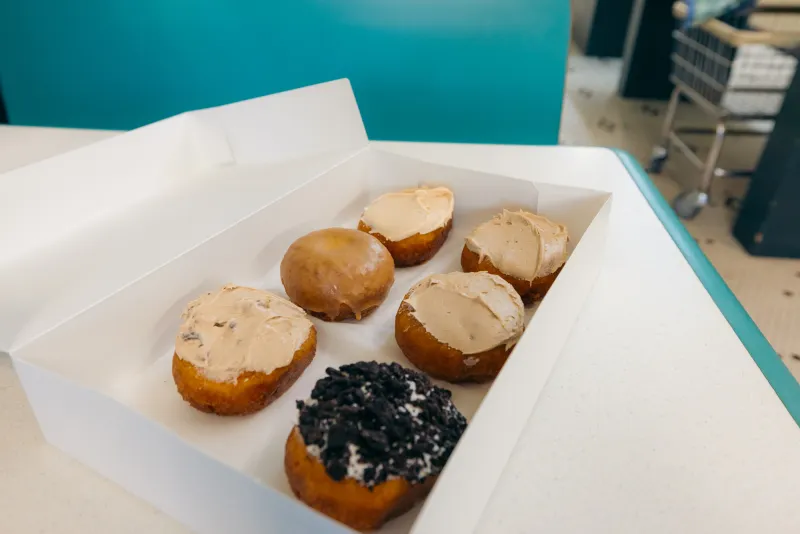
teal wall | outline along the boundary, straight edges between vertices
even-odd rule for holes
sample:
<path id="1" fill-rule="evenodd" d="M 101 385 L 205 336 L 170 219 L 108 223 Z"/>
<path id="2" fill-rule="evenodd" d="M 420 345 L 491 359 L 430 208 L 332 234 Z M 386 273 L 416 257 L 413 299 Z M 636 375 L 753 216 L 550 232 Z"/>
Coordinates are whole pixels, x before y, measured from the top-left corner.
<path id="1" fill-rule="evenodd" d="M 557 142 L 569 36 L 569 1 L 563 0 L 25 0 L 0 0 L 0 81 L 11 124 L 120 129 L 131 129 L 187 110 L 208 107 L 343 77 L 351 79 L 370 139 L 497 143 L 552 144 Z"/>

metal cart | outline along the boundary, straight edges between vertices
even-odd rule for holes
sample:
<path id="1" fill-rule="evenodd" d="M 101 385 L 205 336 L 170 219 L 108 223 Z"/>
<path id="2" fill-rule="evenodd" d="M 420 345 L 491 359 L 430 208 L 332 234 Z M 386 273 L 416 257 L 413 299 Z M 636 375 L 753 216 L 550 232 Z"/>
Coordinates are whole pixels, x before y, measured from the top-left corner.
<path id="1" fill-rule="evenodd" d="M 698 187 L 681 192 L 672 204 L 678 215 L 687 219 L 695 217 L 709 203 L 709 194 L 715 177 L 750 176 L 752 169 L 722 169 L 717 166 L 725 138 L 729 135 L 765 135 L 764 133 L 742 127 L 753 121 L 773 121 L 780 109 L 785 91 L 794 75 L 797 59 L 789 52 L 800 44 L 800 0 L 769 0 L 746 12 L 728 15 L 704 23 L 698 26 L 674 31 L 673 71 L 670 77 L 675 86 L 668 105 L 660 144 L 654 148 L 649 172 L 659 174 L 672 149 L 676 147 L 701 174 Z M 676 127 L 675 118 L 679 102 L 686 98 L 712 118 L 716 124 L 714 128 Z M 712 145 L 704 158 L 683 139 L 686 135 L 713 135 Z M 684 2 L 677 2 L 673 7 L 673 13 L 678 20 L 685 19 L 689 10 Z"/>

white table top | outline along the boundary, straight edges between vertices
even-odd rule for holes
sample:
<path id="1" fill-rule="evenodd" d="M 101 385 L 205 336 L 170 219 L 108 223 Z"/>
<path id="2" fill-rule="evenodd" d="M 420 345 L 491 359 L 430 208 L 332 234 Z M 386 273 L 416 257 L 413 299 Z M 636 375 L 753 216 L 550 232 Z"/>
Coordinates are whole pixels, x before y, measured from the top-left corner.
<path id="1" fill-rule="evenodd" d="M 573 184 L 586 187 L 588 176 L 596 188 L 614 192 L 605 265 L 483 516 L 482 532 L 591 532 L 598 533 L 749 532 L 800 533 L 800 431 L 625 171 L 595 179 L 598 160 L 612 166 L 616 156 L 607 150 L 500 147 L 385 143 L 383 147 L 426 160 L 510 175 L 530 173 L 542 151 L 576 170 Z M 7 357 L 0 358 L 0 499 L 0 532 L 54 532 L 177 533 L 186 530 L 169 518 L 45 444 Z M 113 133 L 0 127 L 0 171 L 59 153 Z"/>

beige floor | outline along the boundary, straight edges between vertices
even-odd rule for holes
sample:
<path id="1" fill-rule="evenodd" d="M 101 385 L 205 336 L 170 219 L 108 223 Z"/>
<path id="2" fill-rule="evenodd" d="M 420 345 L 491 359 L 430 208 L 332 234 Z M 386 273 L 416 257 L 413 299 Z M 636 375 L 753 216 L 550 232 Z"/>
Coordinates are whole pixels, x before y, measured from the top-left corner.
<path id="1" fill-rule="evenodd" d="M 729 233 L 736 212 L 724 206 L 726 197 L 741 197 L 748 182 L 740 180 L 719 180 L 714 188 L 712 204 L 695 219 L 686 223 L 687 228 L 792 372 L 800 381 L 800 260 L 756 258 L 749 255 Z M 570 59 L 561 135 L 562 144 L 611 146 L 625 149 L 646 166 L 651 149 L 658 142 L 665 104 L 621 99 L 615 95 L 621 66 L 620 60 L 601 60 L 573 54 Z M 669 202 L 686 185 L 696 179 L 697 174 L 677 153 L 669 161 L 663 173 L 652 178 Z M 757 159 L 763 141 L 739 138 L 726 143 L 720 164 L 733 168 L 751 167 Z M 678 120 L 702 123 L 703 115 L 687 105 L 679 109 Z M 704 140 L 700 137 L 694 145 L 702 149 Z"/>

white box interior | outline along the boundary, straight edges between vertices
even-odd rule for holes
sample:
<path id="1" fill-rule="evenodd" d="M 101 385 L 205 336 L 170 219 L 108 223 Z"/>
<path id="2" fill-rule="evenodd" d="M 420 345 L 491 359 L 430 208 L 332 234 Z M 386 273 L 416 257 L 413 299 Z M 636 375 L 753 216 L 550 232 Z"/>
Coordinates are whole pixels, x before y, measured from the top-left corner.
<path id="1" fill-rule="evenodd" d="M 93 455 L 91 443 L 83 445 L 62 426 L 68 423 L 53 416 L 53 405 L 69 406 L 70 400 L 36 386 L 38 372 L 58 377 L 72 388 L 95 394 L 179 437 L 181 443 L 294 500 L 283 472 L 283 446 L 296 417 L 295 400 L 305 398 L 327 367 L 364 360 L 395 361 L 410 367 L 394 341 L 394 316 L 404 293 L 418 280 L 431 273 L 460 270 L 460 252 L 467 232 L 504 208 L 526 208 L 543 214 L 568 226 L 573 252 L 599 213 L 608 214 L 609 193 L 528 182 L 507 177 L 425 163 L 368 147 L 320 176 L 240 220 L 189 251 L 11 353 L 47 438 L 199 531 L 216 532 L 221 524 L 194 514 L 186 502 L 176 502 L 175 496 L 159 496 L 154 487 L 165 484 L 166 473 L 149 473 L 150 482 L 129 482 L 127 470 L 103 463 L 102 454 Z M 279 264 L 289 243 L 311 230 L 334 226 L 354 228 L 365 205 L 382 192 L 421 184 L 446 185 L 455 192 L 456 204 L 453 230 L 439 254 L 422 266 L 397 270 L 395 283 L 385 303 L 363 322 L 327 323 L 313 318 L 319 333 L 317 356 L 301 377 L 280 399 L 259 413 L 247 417 L 227 418 L 201 413 L 188 406 L 178 395 L 171 376 L 171 359 L 181 311 L 196 296 L 229 282 L 256 287 L 284 295 L 279 276 Z M 492 385 L 456 385 L 439 383 L 452 391 L 455 404 L 471 419 Z M 523 336 L 509 362 L 522 358 L 537 358 L 537 339 Z M 275 517 L 292 504 L 272 492 L 260 506 Z M 417 513 L 417 509 L 386 525 L 385 532 L 408 532 Z M 481 451 L 464 444 L 472 433 L 468 431 L 453 456 L 464 455 L 479 463 Z M 572 281 L 567 267 L 554 285 L 551 296 Z M 146 469 L 146 459 L 127 457 L 128 471 Z M 86 425 L 94 424 L 96 432 L 111 432 L 102 420 L 88 415 Z M 198 482 L 209 483 L 210 464 L 197 472 Z M 443 496 L 436 489 L 430 498 L 448 499 L 456 507 L 458 496 Z M 144 432 L 140 439 L 158 442 L 160 435 Z M 527 419 L 526 413 L 504 415 L 510 418 Z M 238 528 L 247 533 L 250 523 L 244 522 Z M 602 232 L 596 230 L 593 240 L 603 240 Z M 526 382 L 518 379 L 515 387 L 526 388 Z M 571 323 L 575 318 L 565 314 L 563 321 Z M 449 466 L 436 487 L 447 478 Z M 188 481 L 182 491 L 193 491 Z M 528 309 L 529 322 L 536 311 Z M 584 261 L 598 260 L 590 254 Z"/>

